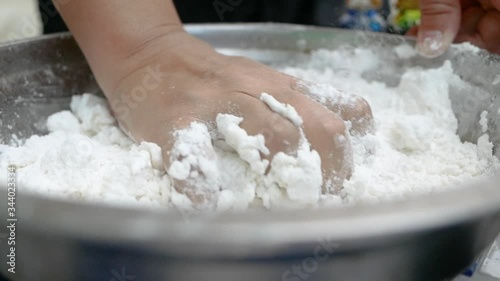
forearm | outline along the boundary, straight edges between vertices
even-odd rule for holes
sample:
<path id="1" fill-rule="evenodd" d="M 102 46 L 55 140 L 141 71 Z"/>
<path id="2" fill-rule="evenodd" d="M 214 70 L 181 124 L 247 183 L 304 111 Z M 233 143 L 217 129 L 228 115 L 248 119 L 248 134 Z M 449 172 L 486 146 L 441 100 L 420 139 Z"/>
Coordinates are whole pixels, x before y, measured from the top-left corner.
<path id="1" fill-rule="evenodd" d="M 67 3 L 57 6 L 60 13 L 80 46 L 105 93 L 110 92 L 114 86 L 113 84 L 121 77 L 123 72 L 129 71 L 124 63 L 150 41 L 171 32 L 181 30 L 182 26 L 171 0 L 72 0 Z"/>

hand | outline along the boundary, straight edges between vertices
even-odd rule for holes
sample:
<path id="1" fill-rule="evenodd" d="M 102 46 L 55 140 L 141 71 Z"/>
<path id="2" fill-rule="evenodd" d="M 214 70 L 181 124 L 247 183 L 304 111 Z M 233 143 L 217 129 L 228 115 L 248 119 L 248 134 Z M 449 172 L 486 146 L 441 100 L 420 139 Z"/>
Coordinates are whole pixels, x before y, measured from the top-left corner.
<path id="1" fill-rule="evenodd" d="M 296 125 L 271 110 L 260 99 L 261 93 L 266 92 L 280 102 L 292 105 L 303 119 L 303 131 L 314 149 L 321 155 L 324 184 L 324 193 L 336 193 L 341 189 L 343 181 L 352 174 L 352 153 L 349 141 L 341 141 L 341 135 L 349 139 L 344 120 L 352 122 L 352 132 L 362 134 L 372 126 L 371 110 L 365 100 L 353 96 L 350 105 L 328 104 L 330 110 L 303 94 L 307 88 L 295 78 L 276 71 L 266 66 L 248 59 L 222 55 L 218 53 L 209 45 L 180 30 L 147 42 L 141 49 L 121 64 L 121 77 L 115 81 L 100 81 L 108 85 L 114 85 L 107 94 L 115 114 L 124 130 L 136 141 L 148 141 L 156 143 L 162 148 L 165 165 L 168 171 L 176 156 L 171 152 L 175 142 L 173 131 L 188 127 L 194 121 L 206 124 L 213 124 L 219 112 L 231 114 L 245 118 L 240 125 L 250 135 L 262 134 L 266 136 L 265 143 L 271 153 L 263 156 L 270 160 L 278 152 L 294 154 L 299 144 L 300 131 Z M 212 208 L 217 198 L 218 187 L 213 185 L 199 186 L 187 180 L 180 180 L 173 183 L 176 190 L 185 195 L 200 209 Z M 200 153 L 209 158 L 215 156 L 211 143 L 204 143 Z"/>
<path id="2" fill-rule="evenodd" d="M 500 0 L 420 0 L 420 8 L 422 12 L 422 18 L 420 26 L 409 31 L 408 35 L 418 35 L 418 41 L 417 48 L 421 55 L 432 58 L 440 55 L 445 52 L 452 42 L 463 42 L 468 41 L 477 46 L 495 53 L 500 53 Z"/>

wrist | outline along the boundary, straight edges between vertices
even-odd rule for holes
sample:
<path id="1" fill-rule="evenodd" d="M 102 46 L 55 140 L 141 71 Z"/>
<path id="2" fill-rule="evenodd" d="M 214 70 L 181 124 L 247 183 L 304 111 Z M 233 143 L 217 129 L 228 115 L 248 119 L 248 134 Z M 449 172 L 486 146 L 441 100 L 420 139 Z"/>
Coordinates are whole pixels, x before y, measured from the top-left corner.
<path id="1" fill-rule="evenodd" d="M 86 57 L 101 87 L 107 93 L 110 87 L 108 81 L 113 81 L 116 76 L 120 76 L 123 68 L 121 64 L 127 57 L 141 49 L 143 45 L 148 45 L 147 41 L 154 41 L 159 37 L 182 30 L 182 25 L 177 14 L 172 0 L 143 0 L 139 1 L 129 0 L 86 0 L 84 1 L 69 1 L 63 5 L 59 5 L 58 9 Z"/>

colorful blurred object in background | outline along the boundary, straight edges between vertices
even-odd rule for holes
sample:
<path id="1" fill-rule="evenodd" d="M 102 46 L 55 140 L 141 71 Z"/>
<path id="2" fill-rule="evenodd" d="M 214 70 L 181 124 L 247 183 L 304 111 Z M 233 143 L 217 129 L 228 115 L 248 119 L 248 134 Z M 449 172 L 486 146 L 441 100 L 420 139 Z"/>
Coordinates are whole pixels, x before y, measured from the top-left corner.
<path id="1" fill-rule="evenodd" d="M 404 34 L 412 27 L 420 23 L 421 14 L 419 8 L 419 0 L 346 0 L 346 9 L 339 21 L 339 26 L 345 28 L 379 32 L 387 32 L 400 34 Z"/>
<path id="2" fill-rule="evenodd" d="M 420 14 L 418 0 L 255 0 L 233 1 L 240 3 L 220 16 L 214 6 L 215 0 L 173 0 L 181 18 L 185 23 L 234 22 L 277 22 L 345 28 L 379 32 L 387 32 L 399 34 L 403 34 L 410 28 L 420 22 Z M 65 25 L 53 5 L 51 0 L 0 0 L 0 41 L 10 40 L 33 37 L 41 34 L 42 22 L 44 33 L 50 33 L 66 31 Z"/>
<path id="3" fill-rule="evenodd" d="M 378 32 L 384 32 L 387 28 L 387 24 L 382 13 L 383 2 L 380 0 L 347 0 L 347 8 L 345 12 L 340 19 L 340 27 L 345 28 L 363 30 Z"/>
<path id="4" fill-rule="evenodd" d="M 390 26 L 389 30 L 392 32 L 402 34 L 406 33 L 410 28 L 416 25 L 420 24 L 421 14 L 419 7 L 419 0 L 397 0 L 391 2 L 391 12 L 388 21 L 389 26 Z"/>

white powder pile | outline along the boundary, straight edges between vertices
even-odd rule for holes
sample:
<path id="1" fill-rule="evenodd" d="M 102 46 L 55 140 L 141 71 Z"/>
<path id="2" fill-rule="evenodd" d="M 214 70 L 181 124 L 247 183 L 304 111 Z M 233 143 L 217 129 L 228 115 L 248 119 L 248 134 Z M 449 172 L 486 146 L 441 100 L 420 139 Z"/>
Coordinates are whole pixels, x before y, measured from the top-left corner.
<path id="1" fill-rule="evenodd" d="M 377 129 L 375 135 L 352 138 L 355 161 L 355 171 L 351 179 L 345 183 L 342 195 L 344 203 L 379 202 L 407 198 L 411 196 L 443 190 L 480 176 L 492 174 L 500 168 L 499 160 L 492 155 L 492 145 L 487 134 L 479 138 L 478 144 L 462 143 L 456 133 L 458 124 L 452 109 L 448 94 L 450 85 L 466 85 L 454 72 L 448 61 L 440 69 L 412 69 L 403 74 L 400 84 L 393 89 L 380 82 L 369 82 L 361 77 L 362 72 L 376 71 L 383 67 L 383 62 L 376 59 L 376 55 L 370 50 L 357 49 L 331 52 L 323 50 L 315 52 L 309 61 L 297 67 L 289 67 L 282 70 L 288 74 L 313 82 L 334 85 L 339 89 L 365 98 L 372 107 Z M 327 87 L 313 87 L 314 96 L 327 96 L 330 91 Z M 398 56 L 411 56 L 411 51 L 406 47 L 399 47 L 395 50 Z M 368 61 L 363 64 L 354 64 L 346 63 L 352 56 Z M 483 114 L 479 125 L 486 133 L 487 125 L 486 114 Z"/>
<path id="2" fill-rule="evenodd" d="M 160 147 L 150 143 L 135 144 L 121 132 L 110 113 L 105 100 L 89 94 L 74 97 L 71 103 L 71 111 L 58 112 L 49 118 L 47 124 L 50 134 L 43 136 L 32 136 L 20 147 L 0 145 L 0 169 L 5 172 L 8 165 L 18 165 L 18 183 L 21 189 L 51 196 L 138 206 L 163 206 L 191 209 L 195 206 L 187 194 L 201 195 L 198 209 L 239 210 L 260 206 L 270 209 L 279 208 L 299 208 L 386 201 L 448 189 L 468 180 L 494 173 L 500 166 L 499 160 L 492 156 L 492 146 L 486 133 L 479 139 L 478 144 L 462 143 L 456 134 L 457 124 L 448 96 L 449 85 L 464 83 L 453 71 L 449 62 L 438 69 L 415 69 L 407 71 L 397 87 L 391 88 L 380 82 L 369 82 L 361 77 L 361 72 L 377 70 L 381 65 L 372 51 L 361 49 L 331 51 L 321 50 L 313 53 L 308 61 L 297 66 L 281 69 L 286 73 L 320 84 L 309 88 L 314 99 L 324 102 L 342 102 L 335 88 L 361 96 L 369 102 L 373 109 L 377 131 L 364 137 L 352 136 L 355 170 L 350 180 L 346 181 L 340 196 L 321 194 L 322 177 L 320 156 L 311 147 L 302 130 L 300 144 L 296 156 L 278 153 L 270 162 L 262 157 L 270 154 L 263 135 L 252 136 L 238 126 L 244 119 L 233 115 L 219 114 L 216 121 L 216 135 L 212 134 L 204 124 L 192 123 L 190 127 L 175 133 L 176 139 L 168 171 L 164 170 Z M 300 128 L 302 120 L 293 107 L 279 102 L 265 92 L 260 98 L 267 106 Z M 399 56 L 412 56 L 406 47 L 401 47 L 396 51 Z M 483 113 L 479 126 L 486 132 L 487 120 Z M 1 172 L 0 181 L 6 181 L 6 174 Z M 177 182 L 183 182 L 182 187 L 177 186 Z"/>
<path id="3" fill-rule="evenodd" d="M 51 133 L 44 136 L 32 136 L 20 147 L 9 147 L 0 145 L 0 166 L 14 165 L 18 166 L 18 185 L 21 190 L 27 190 L 44 194 L 91 201 L 102 200 L 111 203 L 153 204 L 157 205 L 170 200 L 170 186 L 168 178 L 162 170 L 163 165 L 160 148 L 153 144 L 144 143 L 137 145 L 122 133 L 115 123 L 104 100 L 90 95 L 74 96 L 71 105 L 72 112 L 65 111 L 54 114 L 48 119 L 47 126 Z M 6 175 L 0 173 L 1 181 Z"/>

